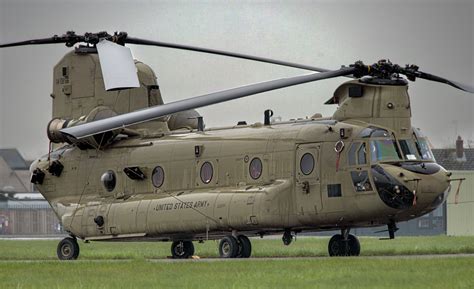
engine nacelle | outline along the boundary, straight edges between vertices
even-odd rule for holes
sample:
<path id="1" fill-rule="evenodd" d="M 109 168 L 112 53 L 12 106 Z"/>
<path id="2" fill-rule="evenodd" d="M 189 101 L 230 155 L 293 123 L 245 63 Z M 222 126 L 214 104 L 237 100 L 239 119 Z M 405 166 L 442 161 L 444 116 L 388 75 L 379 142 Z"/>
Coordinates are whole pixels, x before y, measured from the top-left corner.
<path id="1" fill-rule="evenodd" d="M 64 134 L 59 131 L 62 129 L 79 125 L 97 120 L 108 118 L 117 115 L 112 109 L 104 106 L 100 106 L 93 109 L 87 116 L 83 116 L 77 119 L 68 119 L 54 118 L 47 124 L 47 134 L 50 141 L 54 143 L 70 143 L 68 144 L 76 143 L 82 148 L 93 148 L 102 147 L 111 143 L 116 136 L 120 133 L 120 130 L 116 130 L 98 134 L 79 140 L 72 138 Z"/>

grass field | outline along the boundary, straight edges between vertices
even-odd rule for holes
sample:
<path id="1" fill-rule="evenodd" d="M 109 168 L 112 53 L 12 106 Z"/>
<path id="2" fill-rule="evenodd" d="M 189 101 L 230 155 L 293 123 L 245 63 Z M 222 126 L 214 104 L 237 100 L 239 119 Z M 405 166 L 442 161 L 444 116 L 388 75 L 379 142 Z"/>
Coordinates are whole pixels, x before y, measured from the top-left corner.
<path id="1" fill-rule="evenodd" d="M 256 258 L 244 260 L 209 261 L 187 260 L 169 262 L 162 259 L 169 255 L 170 243 L 80 243 L 81 253 L 79 260 L 71 262 L 56 261 L 55 251 L 58 240 L 39 241 L 0 240 L 0 288 L 474 288 L 474 257 L 436 257 L 432 258 L 380 257 L 371 258 L 370 255 L 397 255 L 463 253 L 474 253 L 474 237 L 446 237 L 402 237 L 389 241 L 380 241 L 374 238 L 361 238 L 362 257 L 269 260 Z M 280 240 L 272 239 L 253 239 L 253 257 L 276 256 L 327 256 L 327 238 L 301 238 L 289 246 L 283 246 Z M 196 254 L 204 258 L 217 256 L 217 242 L 209 241 L 202 244 L 195 243 Z"/>
<path id="2" fill-rule="evenodd" d="M 387 255 L 445 254 L 460 253 L 474 253 L 474 237 L 458 237 L 436 236 L 434 237 L 398 237 L 394 240 L 380 240 L 376 238 L 360 238 L 362 256 Z M 92 242 L 87 244 L 79 241 L 81 251 L 79 259 L 84 260 L 111 259 L 146 259 L 165 258 L 170 255 L 170 242 L 130 242 L 126 243 L 112 242 Z M 303 257 L 327 256 L 327 246 L 329 238 L 321 237 L 304 237 L 298 239 L 288 246 L 284 246 L 279 238 L 275 239 L 252 239 L 252 257 L 286 257 L 290 256 Z M 0 240 L 0 260 L 56 260 L 56 246 L 60 240 L 36 240 L 32 241 Z M 194 242 L 195 254 L 202 258 L 218 256 L 218 241 L 208 241 L 202 244 Z"/>

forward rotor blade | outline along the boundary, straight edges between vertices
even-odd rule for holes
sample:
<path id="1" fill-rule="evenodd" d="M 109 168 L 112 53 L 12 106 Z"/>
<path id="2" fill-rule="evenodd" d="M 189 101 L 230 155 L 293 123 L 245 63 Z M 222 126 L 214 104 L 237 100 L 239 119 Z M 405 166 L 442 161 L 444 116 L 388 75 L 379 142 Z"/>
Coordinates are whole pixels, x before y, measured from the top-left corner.
<path id="1" fill-rule="evenodd" d="M 162 105 L 152 107 L 120 115 L 88 123 L 74 127 L 66 128 L 60 131 L 70 137 L 78 139 L 105 132 L 144 122 L 178 112 L 219 103 L 248 96 L 277 89 L 315 81 L 353 74 L 357 68 L 350 67 L 344 67 L 338 70 L 319 73 L 315 73 L 293 77 L 274 80 L 253 84 L 199 96 Z"/>
<path id="2" fill-rule="evenodd" d="M 193 46 L 187 45 L 178 44 L 155 41 L 131 37 L 127 37 L 124 41 L 125 43 L 141 45 L 154 46 L 170 48 L 213 54 L 231 57 L 250 60 L 261 62 L 268 63 L 285 66 L 302 69 L 319 72 L 325 72 L 332 71 L 327 69 L 306 65 L 283 61 L 262 57 L 230 52 L 221 50 L 211 49 Z"/>
<path id="3" fill-rule="evenodd" d="M 416 77 L 424 79 L 433 81 L 447 84 L 451 86 L 467 92 L 474 93 L 474 86 L 472 85 L 465 84 L 454 81 L 441 77 L 427 73 L 419 71 L 417 71 L 417 73 Z"/>
<path id="4" fill-rule="evenodd" d="M 50 38 L 35 39 L 17 42 L 2 44 L 0 44 L 0 48 L 12 47 L 17 46 L 36 45 L 46 44 L 65 43 L 65 41 L 64 40 L 59 38 L 60 37 L 48 37 Z"/>

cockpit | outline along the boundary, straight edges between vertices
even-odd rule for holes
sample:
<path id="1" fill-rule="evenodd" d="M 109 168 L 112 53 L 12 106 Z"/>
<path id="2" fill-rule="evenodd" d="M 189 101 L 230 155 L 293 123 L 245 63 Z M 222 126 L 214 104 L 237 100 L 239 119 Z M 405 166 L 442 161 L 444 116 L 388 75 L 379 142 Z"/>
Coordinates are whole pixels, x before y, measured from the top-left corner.
<path id="1" fill-rule="evenodd" d="M 374 127 L 366 127 L 353 140 L 347 153 L 347 162 L 355 193 L 370 193 L 377 192 L 386 205 L 396 209 L 402 209 L 412 207 L 416 202 L 415 195 L 419 187 L 420 180 L 435 177 L 442 168 L 435 161 L 427 140 L 416 128 L 411 138 L 405 138 L 397 139 L 394 134 L 385 129 Z"/>
<path id="2" fill-rule="evenodd" d="M 414 131 L 413 138 L 396 140 L 395 136 L 382 128 L 369 127 L 362 130 L 360 134 L 356 137 L 349 150 L 348 157 L 348 162 L 349 166 L 382 163 L 405 162 L 434 162 L 434 157 L 429 147 L 427 139 L 420 134 L 418 130 Z"/>

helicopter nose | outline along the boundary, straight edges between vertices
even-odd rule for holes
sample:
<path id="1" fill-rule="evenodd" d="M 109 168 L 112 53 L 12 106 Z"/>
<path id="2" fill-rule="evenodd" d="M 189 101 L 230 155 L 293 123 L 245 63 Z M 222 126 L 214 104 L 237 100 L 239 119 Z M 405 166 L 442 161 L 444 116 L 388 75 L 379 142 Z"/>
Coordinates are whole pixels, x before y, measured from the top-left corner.
<path id="1" fill-rule="evenodd" d="M 388 206 L 395 209 L 406 209 L 412 207 L 415 196 L 412 190 L 397 179 L 393 173 L 389 172 L 391 166 L 385 165 L 374 165 L 371 170 L 374 183 L 379 196 L 384 203 Z"/>
<path id="2" fill-rule="evenodd" d="M 449 173 L 436 163 L 403 163 L 394 165 L 379 165 L 372 168 L 374 182 L 378 191 L 379 195 L 386 204 L 394 208 L 401 209 L 406 209 L 416 206 L 416 209 L 433 209 L 440 205 L 446 199 L 449 192 Z"/>

